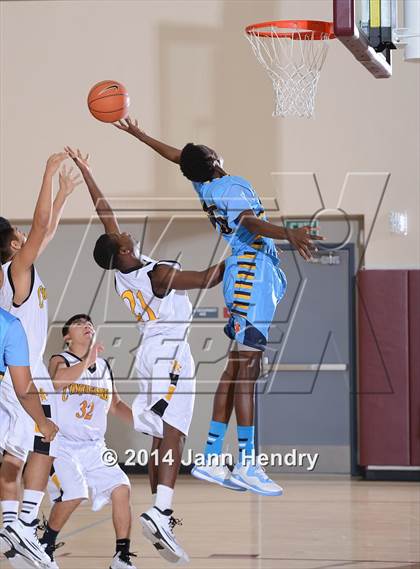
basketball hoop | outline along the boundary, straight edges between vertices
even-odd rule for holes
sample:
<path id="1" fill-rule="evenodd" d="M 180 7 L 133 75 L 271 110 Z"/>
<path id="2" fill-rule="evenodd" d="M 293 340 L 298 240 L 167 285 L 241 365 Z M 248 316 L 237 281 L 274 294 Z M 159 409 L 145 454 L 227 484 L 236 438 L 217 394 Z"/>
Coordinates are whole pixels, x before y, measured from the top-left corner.
<path id="1" fill-rule="evenodd" d="M 265 69 L 272 80 L 275 94 L 275 109 L 272 115 L 286 117 L 292 116 L 309 118 L 313 116 L 316 92 L 321 70 L 327 54 L 329 40 L 334 38 L 333 23 L 320 21 L 284 20 L 258 23 L 247 26 L 245 30 L 247 37 L 258 60 Z"/>

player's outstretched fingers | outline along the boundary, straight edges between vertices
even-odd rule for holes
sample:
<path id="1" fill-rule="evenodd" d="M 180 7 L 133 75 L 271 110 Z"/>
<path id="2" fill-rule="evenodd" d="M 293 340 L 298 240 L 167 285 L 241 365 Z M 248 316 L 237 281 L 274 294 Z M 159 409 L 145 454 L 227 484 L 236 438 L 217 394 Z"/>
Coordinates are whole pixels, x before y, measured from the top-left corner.
<path id="1" fill-rule="evenodd" d="M 313 229 L 314 228 L 308 225 L 307 226 L 303 226 L 303 229 L 305 229 L 307 233 L 309 238 L 312 240 L 323 240 L 326 239 L 322 236 L 317 234 L 314 234 L 312 233 Z"/>
<path id="2" fill-rule="evenodd" d="M 120 120 L 114 123 L 112 123 L 112 124 L 119 129 L 124 130 L 128 130 L 129 126 L 128 124 L 125 124 L 124 120 Z"/>
<path id="3" fill-rule="evenodd" d="M 69 157 L 73 159 L 73 161 L 76 157 L 76 154 L 74 150 L 69 146 L 65 146 L 64 148 Z"/>

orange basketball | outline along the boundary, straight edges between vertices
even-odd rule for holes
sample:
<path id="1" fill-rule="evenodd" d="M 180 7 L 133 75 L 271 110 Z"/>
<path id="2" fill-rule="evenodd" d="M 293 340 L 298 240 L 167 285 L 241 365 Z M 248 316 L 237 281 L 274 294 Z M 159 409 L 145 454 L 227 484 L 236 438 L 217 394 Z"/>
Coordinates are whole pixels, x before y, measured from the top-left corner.
<path id="1" fill-rule="evenodd" d="M 111 123 L 122 119 L 127 118 L 130 101 L 128 93 L 124 85 L 116 81 L 107 80 L 98 83 L 93 86 L 89 92 L 87 101 L 90 112 L 95 118 L 102 122 Z"/>

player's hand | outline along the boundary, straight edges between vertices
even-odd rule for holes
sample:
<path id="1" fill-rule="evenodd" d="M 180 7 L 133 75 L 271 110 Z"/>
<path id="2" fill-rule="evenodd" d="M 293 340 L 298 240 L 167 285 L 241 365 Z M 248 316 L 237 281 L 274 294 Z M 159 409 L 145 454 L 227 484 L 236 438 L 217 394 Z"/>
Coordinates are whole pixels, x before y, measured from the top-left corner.
<path id="1" fill-rule="evenodd" d="M 306 260 L 310 260 L 312 257 L 312 251 L 317 250 L 315 246 L 312 242 L 314 240 L 323 240 L 324 237 L 317 235 L 311 234 L 311 226 L 306 226 L 296 229 L 287 229 L 287 238 L 290 243 L 295 247 L 301 256 Z"/>
<path id="2" fill-rule="evenodd" d="M 38 427 L 43 436 L 42 442 L 48 442 L 46 443 L 53 441 L 56 436 L 56 435 L 59 430 L 56 424 L 46 417 L 45 420 L 42 424 L 38 425 Z"/>
<path id="3" fill-rule="evenodd" d="M 141 136 L 145 132 L 140 129 L 137 118 L 133 121 L 129 116 L 127 118 L 113 123 L 113 125 L 117 128 L 135 136 Z"/>
<path id="4" fill-rule="evenodd" d="M 79 149 L 75 150 L 66 145 L 65 150 L 69 157 L 72 159 L 82 172 L 84 171 L 90 171 L 90 167 L 89 160 L 90 156 L 88 152 L 84 157 Z"/>
<path id="5" fill-rule="evenodd" d="M 59 190 L 66 198 L 73 192 L 76 187 L 82 183 L 82 180 L 79 174 L 72 175 L 73 167 L 68 170 L 64 164 L 59 174 Z"/>
<path id="6" fill-rule="evenodd" d="M 54 176 L 59 168 L 61 164 L 64 160 L 68 158 L 68 156 L 67 152 L 62 152 L 60 153 L 56 153 L 50 156 L 47 161 L 45 171 L 45 173 Z"/>
<path id="7" fill-rule="evenodd" d="M 94 342 L 96 343 L 92 343 L 92 344 L 86 357 L 86 361 L 87 365 L 88 368 L 95 364 L 96 361 L 98 356 L 104 351 L 104 347 L 103 344 Z"/>

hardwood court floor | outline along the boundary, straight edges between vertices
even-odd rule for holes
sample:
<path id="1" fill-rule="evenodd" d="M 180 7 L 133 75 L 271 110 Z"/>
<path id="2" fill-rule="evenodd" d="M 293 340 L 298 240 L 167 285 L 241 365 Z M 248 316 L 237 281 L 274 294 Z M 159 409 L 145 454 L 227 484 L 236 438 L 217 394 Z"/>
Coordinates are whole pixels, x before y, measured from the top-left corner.
<path id="1" fill-rule="evenodd" d="M 177 536 L 191 556 L 190 569 L 420 569 L 420 484 L 413 483 L 364 482 L 341 477 L 299 477 L 283 476 L 281 480 L 286 494 L 279 498 L 261 498 L 249 493 L 237 493 L 195 480 L 191 477 L 181 477 L 176 491 L 175 514 L 183 519 L 183 526 L 177 528 Z M 60 569 L 107 569 L 113 552 L 114 540 L 109 506 L 94 515 L 88 505 L 83 505 L 74 515 L 60 536 L 67 544 L 56 553 Z M 171 566 L 157 556 L 150 544 L 142 537 L 136 517 L 149 506 L 149 492 L 146 477 L 132 477 L 134 518 L 133 523 L 132 550 L 140 555 L 135 561 L 138 569 L 154 569 Z"/>

